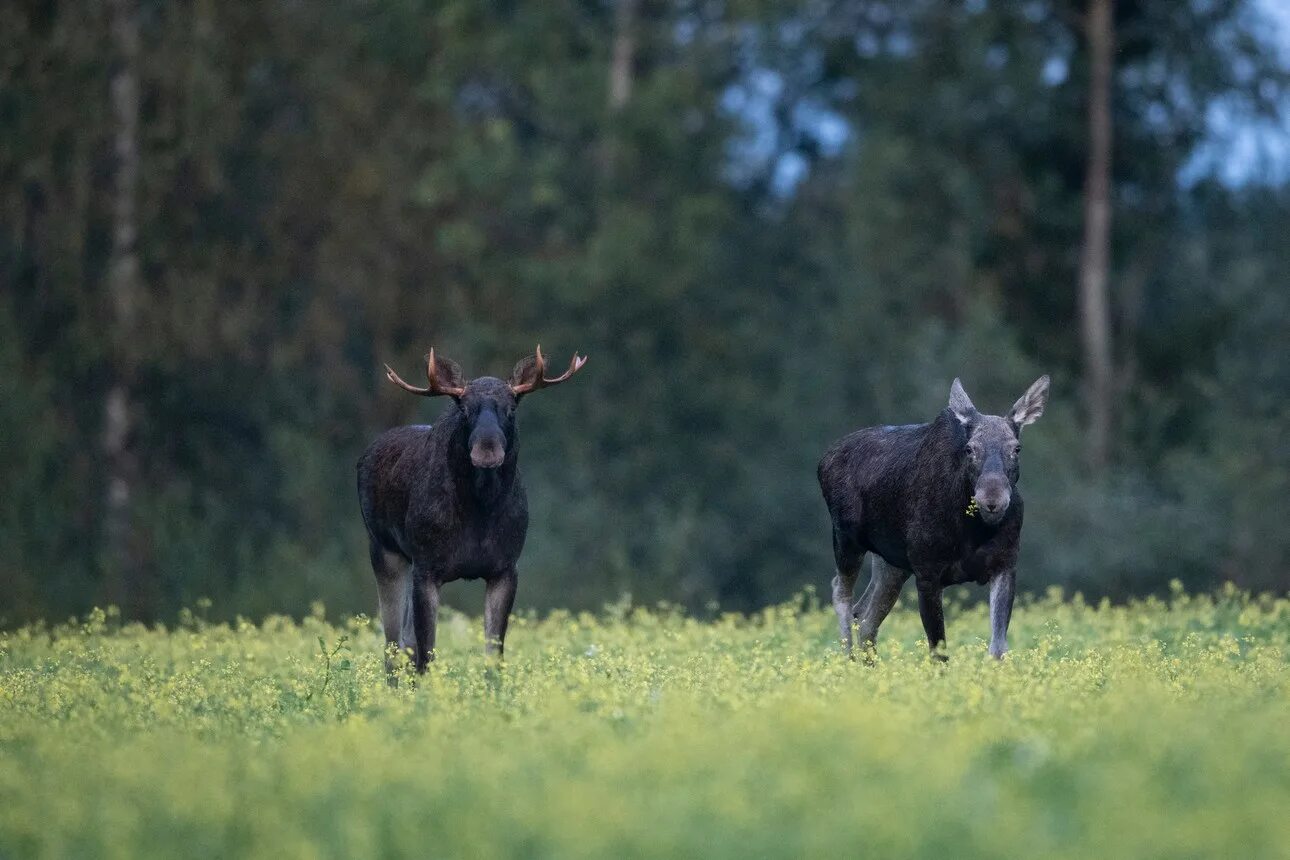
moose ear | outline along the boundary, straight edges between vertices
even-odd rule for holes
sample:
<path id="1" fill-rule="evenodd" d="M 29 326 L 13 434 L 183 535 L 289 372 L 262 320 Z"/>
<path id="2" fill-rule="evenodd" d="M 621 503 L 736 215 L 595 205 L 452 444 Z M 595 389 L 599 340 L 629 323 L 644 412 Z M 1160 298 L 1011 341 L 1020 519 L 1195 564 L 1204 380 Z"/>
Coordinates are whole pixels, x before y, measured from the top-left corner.
<path id="1" fill-rule="evenodd" d="M 524 385 L 524 390 L 531 389 L 540 377 L 541 369 L 536 353 L 522 358 L 515 364 L 508 382 L 512 390 Z"/>
<path id="2" fill-rule="evenodd" d="M 457 399 L 465 394 L 465 382 L 460 367 L 454 362 L 446 358 L 438 357 L 432 347 L 426 358 L 427 387 L 420 387 L 412 385 L 403 380 L 389 365 L 385 365 L 386 375 L 390 382 L 410 393 L 422 396 L 433 396 L 446 395 Z"/>
<path id="3" fill-rule="evenodd" d="M 955 378 L 951 388 L 948 406 L 958 420 L 964 425 L 969 424 L 978 414 L 976 409 L 963 387 L 959 378 Z"/>
<path id="4" fill-rule="evenodd" d="M 1049 375 L 1044 375 L 1033 383 L 1023 396 L 1014 404 L 1009 416 L 1010 420 L 1019 428 L 1035 422 L 1043 413 L 1048 399 L 1050 380 Z"/>
<path id="5" fill-rule="evenodd" d="M 436 355 L 433 349 L 426 359 L 434 362 L 435 377 L 439 385 L 463 390 L 467 384 L 462 370 L 458 364 L 450 359 Z"/>

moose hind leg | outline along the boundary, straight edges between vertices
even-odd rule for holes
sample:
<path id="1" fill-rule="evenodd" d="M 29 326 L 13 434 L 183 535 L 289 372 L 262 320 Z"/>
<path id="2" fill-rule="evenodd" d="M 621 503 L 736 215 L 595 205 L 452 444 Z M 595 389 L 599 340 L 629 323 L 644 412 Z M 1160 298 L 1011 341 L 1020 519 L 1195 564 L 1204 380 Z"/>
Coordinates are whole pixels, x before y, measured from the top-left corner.
<path id="1" fill-rule="evenodd" d="M 502 575 L 487 581 L 485 591 L 485 652 L 502 658 L 504 651 L 504 642 L 517 587 L 517 574 L 514 567 Z"/>
<path id="2" fill-rule="evenodd" d="M 848 657 L 852 656 L 852 603 L 855 584 L 858 578 L 864 556 L 864 550 L 855 545 L 855 542 L 847 537 L 844 531 L 835 525 L 833 531 L 833 545 L 837 572 L 831 583 L 831 601 L 837 617 L 841 644 Z"/>
<path id="3" fill-rule="evenodd" d="M 875 554 L 872 557 L 872 578 L 861 602 L 857 604 L 855 611 L 858 622 L 858 631 L 862 646 L 871 651 L 875 645 L 878 629 L 889 614 L 899 598 L 900 592 L 909 573 L 893 566 Z"/>
<path id="4" fill-rule="evenodd" d="M 852 630 L 852 602 L 854 585 L 858 576 L 857 572 L 844 572 L 839 570 L 832 580 L 832 602 L 837 618 L 840 640 L 845 653 L 848 657 L 852 656 L 853 645 Z"/>

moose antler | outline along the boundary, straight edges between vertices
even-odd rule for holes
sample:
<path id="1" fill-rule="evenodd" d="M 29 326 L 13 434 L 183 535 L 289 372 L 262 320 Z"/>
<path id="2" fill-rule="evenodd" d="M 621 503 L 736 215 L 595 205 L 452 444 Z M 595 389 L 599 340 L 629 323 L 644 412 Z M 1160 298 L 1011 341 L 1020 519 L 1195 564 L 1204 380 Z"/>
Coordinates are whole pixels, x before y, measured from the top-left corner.
<path id="1" fill-rule="evenodd" d="M 546 363 L 538 344 L 535 353 L 534 377 L 532 381 L 510 385 L 512 393 L 517 396 L 529 393 L 537 389 L 558 384 L 565 381 L 582 368 L 587 360 L 587 356 L 580 356 L 575 352 L 567 371 L 559 377 L 551 378 L 546 378 Z"/>
<path id="2" fill-rule="evenodd" d="M 392 382 L 410 393 L 425 396 L 447 395 L 454 397 L 459 397 L 465 394 L 465 387 L 460 387 L 440 384 L 437 377 L 437 367 L 434 350 L 432 347 L 427 357 L 427 377 L 430 384 L 425 388 L 416 387 L 404 381 L 389 365 L 385 365 L 387 378 Z"/>

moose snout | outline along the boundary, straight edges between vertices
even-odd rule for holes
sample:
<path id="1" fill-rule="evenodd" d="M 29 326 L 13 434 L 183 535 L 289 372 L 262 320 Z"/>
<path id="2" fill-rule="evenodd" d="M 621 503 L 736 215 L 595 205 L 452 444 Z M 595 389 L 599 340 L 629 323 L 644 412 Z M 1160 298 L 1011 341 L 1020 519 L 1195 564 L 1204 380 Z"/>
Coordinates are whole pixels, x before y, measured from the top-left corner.
<path id="1" fill-rule="evenodd" d="M 1005 492 L 1001 495 L 984 495 L 978 494 L 976 498 L 981 519 L 992 526 L 1002 520 L 1010 505 L 1010 493 Z"/>
<path id="2" fill-rule="evenodd" d="M 974 495 L 982 519 L 989 524 L 994 524 L 1000 521 L 1006 513 L 1010 505 L 1011 497 L 1011 489 L 1006 482 L 991 482 L 977 485 Z"/>
<path id="3" fill-rule="evenodd" d="M 1009 504 L 1009 500 L 1006 498 L 983 501 L 980 506 L 989 513 L 994 514 L 998 514 L 1005 511 Z"/>
<path id="4" fill-rule="evenodd" d="M 471 446 L 470 455 L 472 464 L 478 468 L 497 468 L 502 464 L 505 458 L 505 448 L 504 441 L 497 437 L 491 437 L 474 441 Z"/>
<path id="5" fill-rule="evenodd" d="M 479 415 L 469 436 L 470 456 L 472 464 L 477 468 L 496 468 L 502 465 L 506 454 L 507 439 L 495 412 L 490 409 L 485 409 Z"/>

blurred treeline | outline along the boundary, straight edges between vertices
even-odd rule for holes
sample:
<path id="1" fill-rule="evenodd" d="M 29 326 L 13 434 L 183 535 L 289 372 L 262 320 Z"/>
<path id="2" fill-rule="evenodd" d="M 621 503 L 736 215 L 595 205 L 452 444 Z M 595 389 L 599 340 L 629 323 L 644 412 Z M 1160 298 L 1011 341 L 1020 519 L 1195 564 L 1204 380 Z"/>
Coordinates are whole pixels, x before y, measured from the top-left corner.
<path id="1" fill-rule="evenodd" d="M 0 624 L 117 601 L 133 617 L 164 617 L 206 595 L 220 614 L 303 610 L 316 598 L 341 611 L 369 610 L 374 601 L 353 487 L 355 458 L 381 428 L 431 419 L 448 404 L 414 399 L 383 381 L 383 360 L 414 382 L 431 344 L 475 375 L 502 375 L 539 341 L 558 366 L 577 348 L 591 359 L 575 382 L 525 401 L 520 420 L 532 515 L 520 604 L 590 606 L 619 596 L 746 609 L 828 581 L 833 565 L 814 465 L 830 441 L 861 425 L 929 420 L 959 374 L 981 409 L 1000 413 L 1043 371 L 1055 378 L 1049 413 L 1026 434 L 1024 583 L 1118 596 L 1161 589 L 1171 579 L 1284 590 L 1290 583 L 1290 360 L 1290 189 L 1254 162 L 1235 183 L 1214 120 L 1256 124 L 1277 113 L 1287 79 L 1270 24 L 1240 0 L 1122 0 L 1114 5 L 1109 266 L 1105 280 L 1113 385 L 1091 404 L 1077 298 L 1090 156 L 1088 3 L 1080 2 L 565 0 L 484 3 L 477 0 L 9 0 L 0 18 Z M 1114 423 L 1108 452 L 1088 452 L 1089 410 L 1105 407 Z"/>

